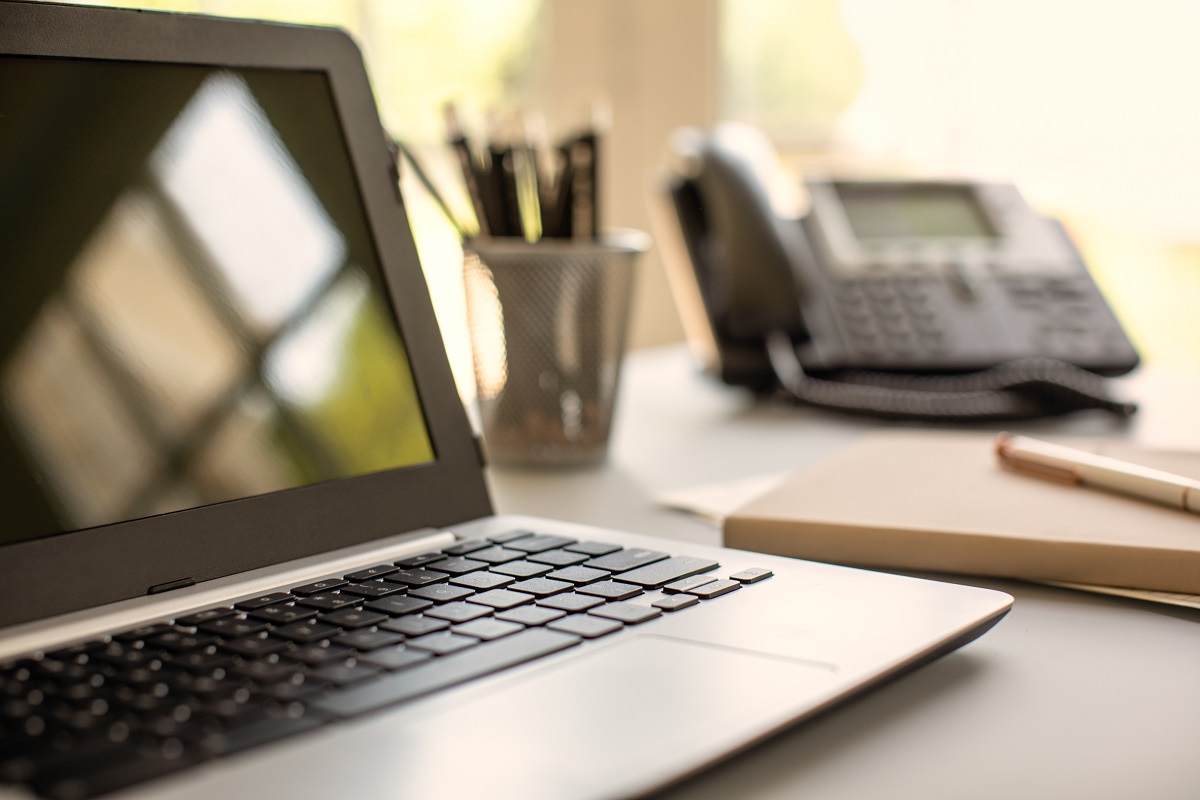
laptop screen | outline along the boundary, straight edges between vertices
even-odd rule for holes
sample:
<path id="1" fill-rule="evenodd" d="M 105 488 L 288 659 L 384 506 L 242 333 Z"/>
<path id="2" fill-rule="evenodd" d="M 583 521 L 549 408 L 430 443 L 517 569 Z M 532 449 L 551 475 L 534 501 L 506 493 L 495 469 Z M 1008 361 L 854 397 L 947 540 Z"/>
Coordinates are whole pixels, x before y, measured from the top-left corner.
<path id="1" fill-rule="evenodd" d="M 0 545 L 432 461 L 434 450 L 403 339 L 393 317 L 327 78 L 322 72 L 0 56 L 0 266 L 5 297 L 0 329 L 0 494 L 5 512 Z"/>

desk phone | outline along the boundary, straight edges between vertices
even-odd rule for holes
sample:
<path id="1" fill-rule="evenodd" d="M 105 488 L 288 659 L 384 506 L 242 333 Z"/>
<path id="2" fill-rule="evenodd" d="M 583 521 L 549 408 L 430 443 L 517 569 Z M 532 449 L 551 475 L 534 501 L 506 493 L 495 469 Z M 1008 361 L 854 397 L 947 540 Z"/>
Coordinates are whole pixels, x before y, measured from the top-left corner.
<path id="1" fill-rule="evenodd" d="M 659 199 L 656 221 L 663 243 L 672 284 L 689 336 L 709 368 L 727 382 L 763 391 L 793 382 L 799 376 L 851 383 L 864 383 L 861 372 L 882 376 L 876 382 L 891 395 L 860 391 L 852 404 L 895 417 L 899 376 L 911 377 L 905 386 L 936 393 L 948 416 L 995 416 L 993 412 L 947 396 L 999 388 L 994 379 L 955 382 L 945 376 L 1008 373 L 1005 382 L 1028 385 L 1022 411 L 999 416 L 1036 416 L 1070 409 L 1056 402 L 1077 390 L 1103 396 L 1106 391 L 1096 375 L 1121 375 L 1138 364 L 1138 356 L 1060 222 L 1032 210 L 1013 184 L 966 180 L 879 180 L 807 178 L 809 213 L 797 220 L 773 214 L 759 175 L 739 150 L 715 136 L 687 138 L 688 149 Z M 913 416 L 944 416 L 927 409 Z"/>

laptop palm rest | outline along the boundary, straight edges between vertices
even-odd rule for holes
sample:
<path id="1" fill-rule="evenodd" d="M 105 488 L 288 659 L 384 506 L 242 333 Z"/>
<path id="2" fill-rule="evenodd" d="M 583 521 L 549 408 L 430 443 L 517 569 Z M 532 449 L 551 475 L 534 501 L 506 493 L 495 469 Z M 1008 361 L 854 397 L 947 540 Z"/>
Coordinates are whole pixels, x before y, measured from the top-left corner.
<path id="1" fill-rule="evenodd" d="M 837 676 L 832 667 L 739 649 L 643 634 L 517 675 L 448 693 L 402 715 L 383 713 L 361 720 L 334 742 L 315 735 L 276 755 L 287 761 L 270 774 L 296 782 L 293 788 L 310 797 L 345 791 L 345 775 L 354 775 L 355 792 L 363 796 L 440 796 L 450 789 L 456 797 L 576 798 L 626 796 L 679 778 L 791 722 L 797 708 L 813 706 L 815 697 L 833 684 Z M 215 774 L 205 781 L 190 789 L 218 791 L 226 784 Z M 315 765 L 332 757 L 340 768 L 331 771 Z M 222 775 L 240 783 L 237 766 Z"/>

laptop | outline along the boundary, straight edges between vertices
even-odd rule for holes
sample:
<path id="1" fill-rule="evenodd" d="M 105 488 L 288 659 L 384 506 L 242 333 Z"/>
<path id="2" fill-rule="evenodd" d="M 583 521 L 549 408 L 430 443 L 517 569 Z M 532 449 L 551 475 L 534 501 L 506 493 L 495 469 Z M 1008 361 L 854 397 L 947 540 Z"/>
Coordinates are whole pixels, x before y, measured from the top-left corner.
<path id="1" fill-rule="evenodd" d="M 1012 599 L 1003 593 L 533 518 L 493 515 L 481 453 L 454 385 L 397 187 L 397 175 L 359 53 L 349 38 L 336 30 L 124 10 L 3 2 L 0 6 L 0 478 L 0 798 L 201 798 L 365 796 L 608 798 L 649 794 L 980 635 L 1007 613 Z"/>

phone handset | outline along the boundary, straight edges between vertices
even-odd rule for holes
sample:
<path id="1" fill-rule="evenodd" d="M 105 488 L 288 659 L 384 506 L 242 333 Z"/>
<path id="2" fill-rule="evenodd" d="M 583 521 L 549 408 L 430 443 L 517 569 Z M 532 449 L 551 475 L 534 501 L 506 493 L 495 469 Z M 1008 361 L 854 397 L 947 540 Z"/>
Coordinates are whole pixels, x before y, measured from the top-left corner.
<path id="1" fill-rule="evenodd" d="M 745 154 L 746 128 L 740 126 L 735 136 L 707 135 L 691 130 L 677 134 L 673 141 L 679 172 L 667 189 L 674 222 L 689 269 L 675 268 L 676 284 L 682 271 L 699 291 L 675 292 L 681 306 L 698 297 L 718 353 L 715 369 L 725 381 L 764 392 L 777 391 L 802 404 L 895 419 L 951 421 L 1017 419 L 1061 414 L 1088 408 L 1101 409 L 1123 417 L 1136 412 L 1136 405 L 1111 399 L 1104 378 L 1061 360 L 1041 356 L 997 359 L 981 368 L 965 370 L 933 361 L 908 375 L 898 369 L 848 363 L 837 369 L 808 369 L 802 357 L 832 341 L 832 307 L 838 302 L 799 221 L 777 217 L 753 162 Z M 696 309 L 681 308 L 685 315 L 697 316 Z"/>
<path id="2" fill-rule="evenodd" d="M 805 290 L 793 264 L 796 243 L 786 241 L 800 231 L 787 234 L 785 222 L 773 214 L 768 197 L 751 161 L 721 136 L 706 136 L 692 128 L 677 132 L 673 143 L 681 171 L 686 176 L 675 195 L 676 206 L 704 300 L 718 337 L 734 343 L 763 348 L 765 330 L 782 330 L 794 338 L 805 336 L 801 307 Z"/>

